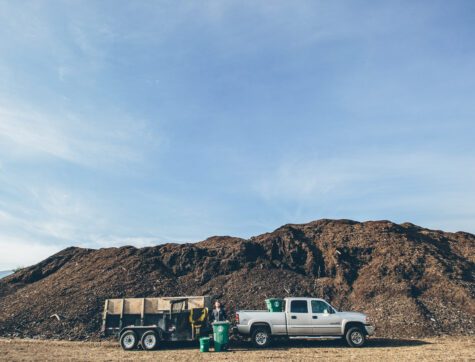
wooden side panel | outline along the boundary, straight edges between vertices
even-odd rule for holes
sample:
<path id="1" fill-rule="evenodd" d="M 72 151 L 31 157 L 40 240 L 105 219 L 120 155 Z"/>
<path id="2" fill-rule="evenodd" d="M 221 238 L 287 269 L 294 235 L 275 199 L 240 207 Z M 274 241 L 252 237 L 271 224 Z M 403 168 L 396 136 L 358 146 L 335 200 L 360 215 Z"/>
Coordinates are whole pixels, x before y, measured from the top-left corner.
<path id="1" fill-rule="evenodd" d="M 124 299 L 124 310 L 123 314 L 136 314 L 141 315 L 142 313 L 142 308 L 143 298 L 126 298 L 128 299 Z"/>
<path id="2" fill-rule="evenodd" d="M 204 303 L 204 297 L 191 297 L 188 301 L 188 309 L 197 308 L 202 308 L 205 306 Z"/>
<path id="3" fill-rule="evenodd" d="M 170 299 L 168 298 L 158 298 L 157 306 L 157 310 L 163 311 L 170 310 Z"/>
<path id="4" fill-rule="evenodd" d="M 155 313 L 159 310 L 158 305 L 159 298 L 145 298 L 145 314 L 151 314 Z"/>
<path id="5" fill-rule="evenodd" d="M 107 312 L 108 314 L 113 315 L 120 315 L 122 310 L 122 299 L 109 299 L 108 301 Z"/>
<path id="6" fill-rule="evenodd" d="M 108 315 L 137 314 L 137 315 L 152 314 L 162 311 L 170 311 L 171 303 L 172 300 L 188 299 L 187 309 L 208 307 L 210 310 L 211 306 L 211 297 L 207 296 L 190 296 L 188 297 L 168 297 L 146 298 L 135 298 L 113 299 L 108 299 L 105 304 L 104 312 Z"/>

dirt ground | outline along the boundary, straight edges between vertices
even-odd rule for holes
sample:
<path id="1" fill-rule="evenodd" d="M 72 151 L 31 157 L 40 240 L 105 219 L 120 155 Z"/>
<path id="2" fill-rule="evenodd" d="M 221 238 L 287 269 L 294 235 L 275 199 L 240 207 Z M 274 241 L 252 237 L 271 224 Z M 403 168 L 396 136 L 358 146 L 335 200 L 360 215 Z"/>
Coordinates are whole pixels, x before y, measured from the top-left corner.
<path id="1" fill-rule="evenodd" d="M 172 361 L 195 361 L 199 360 L 214 361 L 240 361 L 273 360 L 298 361 L 319 359 L 328 360 L 349 360 L 370 361 L 375 360 L 396 361 L 407 360 L 430 361 L 467 361 L 475 359 L 475 337 L 443 337 L 423 339 L 371 339 L 365 348 L 356 349 L 347 347 L 339 341 L 303 341 L 281 344 L 265 350 L 256 350 L 245 344 L 234 346 L 230 351 L 221 353 L 200 353 L 196 345 L 173 345 L 164 346 L 161 350 L 150 352 L 139 351 L 133 352 L 124 352 L 116 342 L 78 342 L 13 339 L 0 339 L 0 360 L 13 361 L 113 361 L 117 360 L 128 361 L 150 361 L 155 360 Z"/>

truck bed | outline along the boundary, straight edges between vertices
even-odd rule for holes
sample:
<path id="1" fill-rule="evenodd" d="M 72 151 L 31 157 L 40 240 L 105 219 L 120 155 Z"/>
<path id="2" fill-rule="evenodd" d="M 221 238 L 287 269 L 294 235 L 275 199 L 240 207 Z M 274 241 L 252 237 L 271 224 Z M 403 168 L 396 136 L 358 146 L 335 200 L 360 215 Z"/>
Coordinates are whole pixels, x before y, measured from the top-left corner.
<path id="1" fill-rule="evenodd" d="M 238 311 L 240 323 L 237 325 L 239 333 L 246 334 L 250 334 L 250 326 L 256 323 L 264 323 L 269 325 L 273 335 L 286 335 L 287 333 L 286 312 L 270 312 L 266 310 L 241 310 Z"/>

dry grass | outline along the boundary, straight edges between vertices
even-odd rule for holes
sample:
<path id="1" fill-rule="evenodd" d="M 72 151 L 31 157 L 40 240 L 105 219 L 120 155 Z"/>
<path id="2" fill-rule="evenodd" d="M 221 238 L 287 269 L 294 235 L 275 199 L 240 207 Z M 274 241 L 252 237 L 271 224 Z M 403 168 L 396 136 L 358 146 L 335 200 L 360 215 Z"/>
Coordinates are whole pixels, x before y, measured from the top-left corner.
<path id="1" fill-rule="evenodd" d="M 320 359 L 328 360 L 389 361 L 415 360 L 420 361 L 475 360 L 475 337 L 444 337 L 438 338 L 402 340 L 376 339 L 371 340 L 366 347 L 358 349 L 346 347 L 341 342 L 329 341 L 314 341 L 289 343 L 264 350 L 255 350 L 246 345 L 237 346 L 228 352 L 220 353 L 200 353 L 195 345 L 170 345 L 159 351 L 149 352 L 140 351 L 134 352 L 124 352 L 115 342 L 83 342 L 47 341 L 16 339 L 0 339 L 0 359 L 11 361 L 30 361 L 34 360 L 65 361 L 111 361 L 115 360 L 132 361 L 140 360 L 145 361 L 159 360 L 170 361 L 223 360 L 234 361 L 275 360 L 296 361 Z"/>

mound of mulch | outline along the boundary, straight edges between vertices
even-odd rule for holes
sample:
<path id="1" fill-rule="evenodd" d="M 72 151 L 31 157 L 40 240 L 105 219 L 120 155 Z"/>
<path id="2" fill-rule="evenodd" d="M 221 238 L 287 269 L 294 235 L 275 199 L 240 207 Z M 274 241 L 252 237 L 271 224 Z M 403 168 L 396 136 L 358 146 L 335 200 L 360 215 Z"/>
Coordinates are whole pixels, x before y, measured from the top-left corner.
<path id="1" fill-rule="evenodd" d="M 0 281 L 0 335 L 5 336 L 76 339 L 94 338 L 99 336 L 104 300 L 108 298 L 195 295 L 214 295 L 223 300 L 229 310 L 265 308 L 264 299 L 269 297 L 312 296 L 325 298 L 340 310 L 354 310 L 368 313 L 375 321 L 378 336 L 391 337 L 418 337 L 440 335 L 475 335 L 475 235 L 461 232 L 451 233 L 425 229 L 408 223 L 400 225 L 385 221 L 359 223 L 347 220 L 320 220 L 303 225 L 286 225 L 274 231 L 247 240 L 230 237 L 213 237 L 201 242 L 185 244 L 167 244 L 144 248 L 126 247 L 94 250 L 77 248 L 68 248 L 33 266 L 20 270 Z"/>

